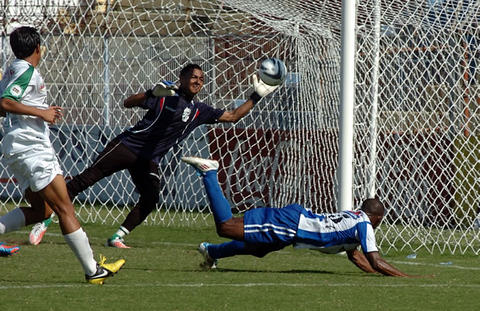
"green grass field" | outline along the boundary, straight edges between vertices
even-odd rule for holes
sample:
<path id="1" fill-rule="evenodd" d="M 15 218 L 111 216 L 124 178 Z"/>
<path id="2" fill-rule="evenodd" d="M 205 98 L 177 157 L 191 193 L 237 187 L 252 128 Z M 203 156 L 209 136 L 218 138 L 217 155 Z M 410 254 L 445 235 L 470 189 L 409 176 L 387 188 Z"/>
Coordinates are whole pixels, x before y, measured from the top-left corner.
<path id="1" fill-rule="evenodd" d="M 466 255 L 433 255 L 419 252 L 416 259 L 406 259 L 407 253 L 390 254 L 384 258 L 409 274 L 435 274 L 433 278 L 406 279 L 366 274 L 356 268 L 343 255 L 325 255 L 318 252 L 306 250 L 295 250 L 291 247 L 268 255 L 263 259 L 247 256 L 240 256 L 221 260 L 217 271 L 203 271 L 198 267 L 202 259 L 195 249 L 200 241 L 220 242 L 224 240 L 217 237 L 212 226 L 202 225 L 186 227 L 139 226 L 128 238 L 128 243 L 133 248 L 124 250 L 104 247 L 105 239 L 118 227 L 90 224 L 84 225 L 96 255 L 103 254 L 112 259 L 123 257 L 127 262 L 124 268 L 101 287 L 84 283 L 83 271 L 64 241 L 57 224 L 52 224 L 42 244 L 35 246 L 27 245 L 29 228 L 2 236 L 0 240 L 20 244 L 22 248 L 17 255 L 1 259 L 0 293 L 2 310 L 473 310 L 479 307 L 480 281 L 480 270 L 477 257 Z"/>

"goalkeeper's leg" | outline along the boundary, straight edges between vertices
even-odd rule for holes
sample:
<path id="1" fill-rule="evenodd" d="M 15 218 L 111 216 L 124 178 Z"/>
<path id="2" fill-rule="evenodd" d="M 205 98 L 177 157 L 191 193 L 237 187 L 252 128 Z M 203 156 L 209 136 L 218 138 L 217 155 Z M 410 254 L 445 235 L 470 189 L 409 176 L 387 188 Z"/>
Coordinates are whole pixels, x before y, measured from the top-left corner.
<path id="1" fill-rule="evenodd" d="M 67 184 L 67 189 L 71 200 L 73 200 L 77 195 L 96 183 L 97 182 L 105 177 L 112 175 L 114 173 L 129 167 L 137 160 L 137 156 L 124 145 L 120 141 L 120 140 L 116 138 L 109 142 L 103 151 L 98 156 L 91 166 L 90 166 L 81 173 L 73 177 Z"/>
<path id="2" fill-rule="evenodd" d="M 160 184 L 158 165 L 152 161 L 138 161 L 128 169 L 135 187 L 140 194 L 139 200 L 135 207 L 130 211 L 125 220 L 114 234 L 108 238 L 107 243 L 108 246 L 119 248 L 130 248 L 125 244 L 124 237 L 127 235 L 145 220 L 150 213 L 155 209 L 159 200 Z"/>

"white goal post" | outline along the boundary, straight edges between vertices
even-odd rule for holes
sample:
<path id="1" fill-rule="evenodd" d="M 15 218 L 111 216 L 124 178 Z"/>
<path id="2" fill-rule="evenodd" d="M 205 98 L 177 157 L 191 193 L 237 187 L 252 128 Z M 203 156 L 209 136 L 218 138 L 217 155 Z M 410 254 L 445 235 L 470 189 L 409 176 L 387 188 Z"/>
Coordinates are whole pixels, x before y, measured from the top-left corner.
<path id="1" fill-rule="evenodd" d="M 250 78 L 264 57 L 278 57 L 286 63 L 289 73 L 285 85 L 263 100 L 239 123 L 200 127 L 178 147 L 171 151 L 161 164 L 162 186 L 158 210 L 145 221 L 150 224 L 192 224 L 204 221 L 210 212 L 199 180 L 189 167 L 178 162 L 182 154 L 212 157 L 220 161 L 219 177 L 224 193 L 238 212 L 257 206 L 282 206 L 296 201 L 316 211 L 333 212 L 337 209 L 339 185 L 338 179 L 342 4 L 340 0 L 158 0 L 147 1 L 119 0 L 1 0 L 0 46 L 3 72 L 13 57 L 8 44 L 10 30 L 19 24 L 33 25 L 40 30 L 46 51 L 39 68 L 47 84 L 49 104 L 65 108 L 64 122 L 52 128 L 52 137 L 67 179 L 83 170 L 113 137 L 139 120 L 143 111 L 122 109 L 122 102 L 127 96 L 151 88 L 160 79 L 176 80 L 180 69 L 188 63 L 198 63 L 204 70 L 207 81 L 199 99 L 215 107 L 230 109 L 245 100 L 252 90 Z M 387 208 L 386 218 L 376 234 L 382 251 L 426 249 L 431 252 L 480 254 L 480 116 L 479 31 L 480 1 L 428 0 L 403 1 L 357 0 L 355 8 L 354 95 L 352 199 L 355 208 L 367 197 L 380 196 Z M 126 171 L 105 179 L 75 199 L 80 220 L 112 224 L 121 222 L 138 197 Z M 22 201 L 15 181 L 1 161 L 0 215 Z"/>

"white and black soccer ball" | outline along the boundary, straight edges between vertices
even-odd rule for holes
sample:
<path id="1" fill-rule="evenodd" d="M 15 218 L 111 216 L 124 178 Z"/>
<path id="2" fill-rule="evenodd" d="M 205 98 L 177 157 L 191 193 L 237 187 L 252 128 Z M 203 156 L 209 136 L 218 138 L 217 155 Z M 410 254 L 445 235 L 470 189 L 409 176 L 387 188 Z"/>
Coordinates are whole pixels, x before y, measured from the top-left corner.
<path id="1" fill-rule="evenodd" d="M 284 62 L 277 58 L 269 58 L 264 60 L 263 60 L 260 66 L 258 73 L 261 80 L 268 85 L 273 86 L 280 85 L 286 80 L 287 70 Z"/>

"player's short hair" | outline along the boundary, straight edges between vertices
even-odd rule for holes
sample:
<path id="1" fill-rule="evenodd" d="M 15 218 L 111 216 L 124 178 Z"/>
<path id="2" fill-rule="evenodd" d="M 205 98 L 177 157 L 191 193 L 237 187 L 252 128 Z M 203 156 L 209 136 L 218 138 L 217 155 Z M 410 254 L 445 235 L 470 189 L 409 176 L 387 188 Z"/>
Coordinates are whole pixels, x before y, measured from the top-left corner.
<path id="1" fill-rule="evenodd" d="M 377 198 L 370 198 L 365 200 L 362 204 L 361 209 L 363 211 L 369 215 L 376 216 L 383 216 L 384 214 L 384 207 L 381 201 Z"/>
<path id="2" fill-rule="evenodd" d="M 14 30 L 10 35 L 10 42 L 11 48 L 15 56 L 19 59 L 24 59 L 32 55 L 35 50 L 41 43 L 40 35 L 35 28 L 27 26 L 23 26 Z"/>
<path id="3" fill-rule="evenodd" d="M 194 69 L 202 70 L 203 71 L 201 67 L 197 64 L 189 63 L 191 64 L 188 64 L 184 67 L 181 69 L 180 74 L 180 78 L 184 77 L 192 73 Z"/>

